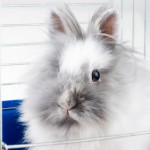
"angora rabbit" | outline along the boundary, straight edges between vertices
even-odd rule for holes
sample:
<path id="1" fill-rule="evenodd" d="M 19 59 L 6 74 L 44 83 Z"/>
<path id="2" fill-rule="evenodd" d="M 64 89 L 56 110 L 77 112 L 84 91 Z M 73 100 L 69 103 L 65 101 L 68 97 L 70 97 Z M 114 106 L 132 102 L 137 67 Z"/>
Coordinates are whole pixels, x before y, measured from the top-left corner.
<path id="1" fill-rule="evenodd" d="M 25 134 L 25 139 L 32 143 L 37 143 L 95 138 L 127 133 L 140 132 L 150 129 L 150 72 L 148 67 L 146 68 L 143 62 L 135 57 L 132 52 L 120 45 L 117 41 L 118 16 L 115 10 L 110 7 L 106 6 L 101 7 L 93 16 L 89 23 L 87 32 L 83 32 L 67 5 L 53 10 L 52 9 L 50 16 L 50 26 L 49 30 L 50 40 L 50 45 L 49 49 L 42 58 L 35 66 L 31 74 L 31 78 L 28 84 L 28 96 L 24 101 L 20 108 L 22 115 L 20 120 L 26 124 L 27 128 Z M 138 136 L 91 142 L 83 142 L 71 144 L 63 144 L 50 146 L 34 147 L 29 148 L 29 150 L 150 150 L 150 135 L 141 135 L 143 136 Z"/>

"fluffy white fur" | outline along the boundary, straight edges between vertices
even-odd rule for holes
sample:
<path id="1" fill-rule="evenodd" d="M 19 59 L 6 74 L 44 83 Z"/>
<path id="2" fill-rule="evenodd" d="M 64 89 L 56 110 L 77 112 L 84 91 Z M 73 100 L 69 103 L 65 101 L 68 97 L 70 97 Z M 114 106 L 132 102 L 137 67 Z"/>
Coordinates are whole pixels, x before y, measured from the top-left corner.
<path id="1" fill-rule="evenodd" d="M 22 105 L 20 109 L 22 113 L 21 120 L 27 125 L 27 129 L 25 135 L 26 140 L 32 143 L 59 141 L 93 138 L 126 133 L 138 132 L 146 130 L 150 130 L 150 71 L 145 66 L 143 61 L 136 58 L 129 52 L 117 45 L 109 46 L 103 37 L 100 41 L 98 37 L 94 37 L 93 29 L 97 30 L 100 28 L 95 27 L 100 22 L 96 21 L 93 28 L 91 21 L 89 27 L 87 37 L 83 40 L 79 40 L 78 35 L 82 36 L 81 31 L 76 28 L 66 32 L 70 32 L 68 36 L 64 33 L 57 32 L 57 28 L 51 28 L 51 50 L 48 51 L 44 57 L 37 65 L 32 74 L 32 78 L 29 82 L 29 90 L 27 98 Z M 50 66 L 50 57 L 52 60 L 54 56 L 52 56 L 56 49 L 60 49 L 57 54 L 59 61 L 59 67 L 58 74 L 55 75 L 59 80 L 58 84 L 61 83 L 65 76 L 67 79 L 64 86 L 63 86 L 65 94 L 56 99 L 56 104 L 59 99 L 67 100 L 70 91 L 75 88 L 79 91 L 83 91 L 83 80 L 78 83 L 78 76 L 81 76 L 82 72 L 82 66 L 87 65 L 88 67 L 87 73 L 89 78 L 87 85 L 91 84 L 91 92 L 94 92 L 92 86 L 96 86 L 97 83 L 92 83 L 91 76 L 92 69 L 108 70 L 108 73 L 102 73 L 101 78 L 98 84 L 101 84 L 105 81 L 109 88 L 104 90 L 102 94 L 105 99 L 106 96 L 104 107 L 106 107 L 106 111 L 104 115 L 104 119 L 98 119 L 96 120 L 90 119 L 90 114 L 85 113 L 85 118 L 70 110 L 70 116 L 79 122 L 80 126 L 73 126 L 68 129 L 63 126 L 57 127 L 50 124 L 46 124 L 44 119 L 42 122 L 40 117 L 44 111 L 40 113 L 42 105 L 46 104 L 51 105 L 44 99 L 49 98 L 49 102 L 53 96 L 49 97 L 46 94 L 50 92 L 49 90 L 56 86 L 55 84 L 57 79 L 50 79 L 53 71 Z M 83 143 L 69 144 L 50 146 L 29 148 L 32 150 L 150 150 L 150 135 L 144 135 L 142 136 L 137 136 L 111 140 Z M 65 109 L 57 108 L 50 113 L 50 114 L 59 118 L 62 119 Z M 96 12 L 96 14 L 101 12 L 103 17 L 114 12 L 103 8 L 100 12 Z M 71 37 L 71 34 L 73 34 L 74 30 L 77 38 Z M 90 109 L 95 105 L 85 105 Z M 61 23 L 66 27 L 68 26 L 60 19 Z M 61 15 L 59 10 L 60 15 L 56 13 L 60 18 L 65 15 Z M 95 20 L 101 18 L 99 15 Z M 69 8 L 65 7 L 64 12 Z M 76 26 L 76 22 L 71 24 Z M 105 39 L 113 43 L 110 39 Z M 69 88 L 66 86 L 70 84 Z M 70 19 L 74 21 L 74 18 Z"/>
<path id="2" fill-rule="evenodd" d="M 70 46 L 68 43 L 66 50 L 65 48 L 65 51 L 60 59 L 60 71 L 64 71 L 68 72 L 73 75 L 77 74 L 77 75 L 79 74 L 81 70 L 80 70 L 84 64 L 89 64 L 90 70 L 88 71 L 92 72 L 93 68 L 97 69 L 99 65 L 101 69 L 106 68 L 110 65 L 110 60 L 111 62 L 113 58 L 112 57 L 109 53 L 104 50 L 104 48 L 97 43 L 91 38 L 89 38 L 84 42 L 80 41 L 73 44 L 71 42 Z M 93 52 L 94 49 L 94 54 Z"/>

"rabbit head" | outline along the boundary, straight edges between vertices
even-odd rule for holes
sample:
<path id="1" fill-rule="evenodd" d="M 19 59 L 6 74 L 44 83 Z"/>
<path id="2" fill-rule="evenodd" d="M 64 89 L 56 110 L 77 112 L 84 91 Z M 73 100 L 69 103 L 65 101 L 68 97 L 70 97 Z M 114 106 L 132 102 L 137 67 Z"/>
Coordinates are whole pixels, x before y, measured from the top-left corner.
<path id="1" fill-rule="evenodd" d="M 85 33 L 83 32 L 69 8 L 66 5 L 65 7 L 52 10 L 50 16 L 50 42 L 51 48 L 44 58 L 43 58 L 38 67 L 38 71 L 35 73 L 34 81 L 30 82 L 29 86 L 31 91 L 27 100 L 24 105 L 28 105 L 29 112 L 32 112 L 32 117 L 39 118 L 41 122 L 53 127 L 58 127 L 58 129 L 64 128 L 68 129 L 75 126 L 81 126 L 93 124 L 103 124 L 111 112 L 109 106 L 111 102 L 110 101 L 114 88 L 113 84 L 117 82 L 114 78 L 112 71 L 117 58 L 115 55 L 115 40 L 116 32 L 117 14 L 112 8 L 103 7 L 96 12 L 89 23 L 88 29 Z"/>

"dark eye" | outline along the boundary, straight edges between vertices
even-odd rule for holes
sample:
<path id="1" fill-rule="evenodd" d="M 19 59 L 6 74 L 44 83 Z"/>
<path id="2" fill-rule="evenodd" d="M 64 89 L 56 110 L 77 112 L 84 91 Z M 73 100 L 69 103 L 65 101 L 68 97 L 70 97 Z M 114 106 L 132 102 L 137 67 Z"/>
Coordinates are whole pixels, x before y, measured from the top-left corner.
<path id="1" fill-rule="evenodd" d="M 100 78 L 100 74 L 99 70 L 96 69 L 92 71 L 92 80 L 93 82 L 97 82 Z"/>

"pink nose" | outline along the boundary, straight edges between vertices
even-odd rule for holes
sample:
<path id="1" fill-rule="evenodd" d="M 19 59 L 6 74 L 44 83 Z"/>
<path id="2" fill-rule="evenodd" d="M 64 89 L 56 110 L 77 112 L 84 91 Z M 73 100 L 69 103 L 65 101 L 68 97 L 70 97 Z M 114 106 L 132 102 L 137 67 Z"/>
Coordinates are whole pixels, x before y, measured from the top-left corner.
<path id="1" fill-rule="evenodd" d="M 67 110 L 71 109 L 72 108 L 76 105 L 76 100 L 73 96 L 74 93 L 70 90 L 65 90 L 67 91 L 64 91 L 58 100 L 58 102 L 59 106 Z"/>

